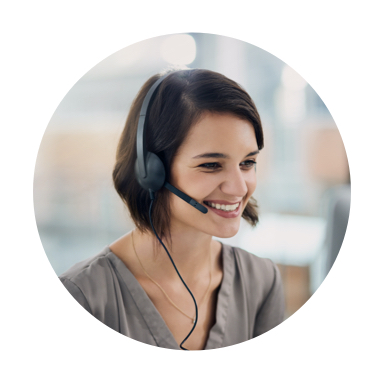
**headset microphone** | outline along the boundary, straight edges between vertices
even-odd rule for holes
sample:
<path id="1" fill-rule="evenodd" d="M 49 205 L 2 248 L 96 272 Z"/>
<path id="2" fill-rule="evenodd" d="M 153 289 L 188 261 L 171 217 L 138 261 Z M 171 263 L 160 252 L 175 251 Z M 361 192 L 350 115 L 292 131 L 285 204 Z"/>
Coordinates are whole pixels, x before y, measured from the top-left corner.
<path id="1" fill-rule="evenodd" d="M 149 217 L 152 228 L 158 240 L 165 250 L 179 277 L 191 296 L 195 306 L 195 321 L 190 332 L 180 344 L 180 348 L 184 350 L 183 343 L 187 340 L 194 330 L 197 324 L 198 318 L 198 309 L 196 301 L 192 293 L 182 278 L 172 258 L 164 244 L 158 235 L 153 225 L 151 216 L 153 205 L 155 198 L 155 192 L 164 187 L 203 213 L 207 213 L 208 209 L 166 181 L 166 173 L 164 165 L 161 160 L 156 154 L 147 151 L 145 143 L 145 130 L 146 116 L 155 92 L 160 84 L 168 74 L 166 74 L 158 79 L 151 87 L 144 99 L 143 103 L 141 107 L 137 131 L 137 157 L 135 165 L 135 175 L 137 180 L 141 187 L 149 192 L 151 201 L 149 211 Z"/>

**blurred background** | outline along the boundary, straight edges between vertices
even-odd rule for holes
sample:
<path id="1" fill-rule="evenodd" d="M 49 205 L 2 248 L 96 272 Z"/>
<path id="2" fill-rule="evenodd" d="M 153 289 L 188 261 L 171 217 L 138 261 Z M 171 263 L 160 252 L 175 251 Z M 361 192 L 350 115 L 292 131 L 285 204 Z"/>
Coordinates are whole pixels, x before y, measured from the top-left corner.
<path id="1" fill-rule="evenodd" d="M 256 103 L 264 127 L 265 145 L 258 158 L 258 185 L 254 195 L 259 204 L 260 222 L 254 230 L 243 220 L 240 231 L 235 237 L 221 241 L 244 249 L 261 257 L 269 258 L 278 264 L 284 283 L 286 298 L 286 317 L 290 316 L 306 302 L 321 284 L 335 261 L 343 240 L 348 221 L 350 202 L 350 184 L 348 163 L 342 139 L 333 119 L 323 101 L 305 80 L 285 63 L 262 49 L 238 40 L 217 35 L 192 33 L 161 36 L 138 43 L 118 51 L 95 66 L 76 83 L 64 98 L 54 113 L 43 137 L 36 162 L 34 185 L 34 202 L 37 225 L 43 246 L 54 271 L 59 275 L 75 263 L 92 256 L 134 227 L 127 210 L 113 188 L 112 175 L 116 149 L 131 103 L 143 83 L 152 75 L 172 66 L 208 69 L 219 72 L 236 81 L 246 89 Z"/>

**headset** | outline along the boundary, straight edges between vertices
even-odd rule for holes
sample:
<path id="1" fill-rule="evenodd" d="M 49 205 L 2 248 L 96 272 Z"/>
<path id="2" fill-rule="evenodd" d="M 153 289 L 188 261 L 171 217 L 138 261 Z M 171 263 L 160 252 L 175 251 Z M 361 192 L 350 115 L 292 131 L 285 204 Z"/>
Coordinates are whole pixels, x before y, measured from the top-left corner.
<path id="1" fill-rule="evenodd" d="M 164 187 L 204 214 L 208 213 L 208 209 L 166 181 L 166 172 L 164 164 L 157 155 L 147 150 L 146 145 L 146 117 L 159 87 L 163 80 L 173 72 L 171 72 L 159 78 L 151 87 L 145 97 L 141 107 L 138 124 L 136 140 L 137 148 L 137 158 L 135 164 L 135 175 L 136 179 L 142 188 L 149 192 L 150 198 L 149 217 L 152 228 L 157 238 L 164 248 L 172 263 L 179 277 L 192 297 L 195 305 L 195 321 L 192 329 L 184 340 L 180 344 L 180 349 L 187 350 L 182 345 L 189 337 L 195 329 L 198 319 L 198 309 L 196 301 L 192 293 L 182 278 L 172 258 L 164 244 L 158 235 L 153 225 L 151 216 L 153 204 L 155 200 L 155 192 Z"/>
<path id="2" fill-rule="evenodd" d="M 151 152 L 148 152 L 145 143 L 145 128 L 146 116 L 156 94 L 156 91 L 161 83 L 170 74 L 166 74 L 158 79 L 152 86 L 145 97 L 141 107 L 137 131 L 137 157 L 135 165 L 135 176 L 141 187 L 148 191 L 149 191 L 152 200 L 152 195 L 163 186 L 186 202 L 205 214 L 209 210 L 184 193 L 167 182 L 166 177 L 165 167 L 163 163 L 157 155 Z"/>

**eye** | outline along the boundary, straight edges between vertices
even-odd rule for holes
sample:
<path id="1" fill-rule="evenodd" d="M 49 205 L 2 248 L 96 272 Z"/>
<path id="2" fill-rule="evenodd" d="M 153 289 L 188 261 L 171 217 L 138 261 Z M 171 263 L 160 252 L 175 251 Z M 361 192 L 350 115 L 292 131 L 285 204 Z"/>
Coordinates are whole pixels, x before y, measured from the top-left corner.
<path id="1" fill-rule="evenodd" d="M 211 171 L 216 170 L 217 170 L 222 167 L 221 166 L 220 164 L 215 162 L 216 163 L 205 163 L 198 166 L 200 167 Z"/>
<path id="2" fill-rule="evenodd" d="M 247 160 L 239 164 L 244 168 L 247 169 L 250 169 L 256 166 L 256 161 L 252 160 Z"/>

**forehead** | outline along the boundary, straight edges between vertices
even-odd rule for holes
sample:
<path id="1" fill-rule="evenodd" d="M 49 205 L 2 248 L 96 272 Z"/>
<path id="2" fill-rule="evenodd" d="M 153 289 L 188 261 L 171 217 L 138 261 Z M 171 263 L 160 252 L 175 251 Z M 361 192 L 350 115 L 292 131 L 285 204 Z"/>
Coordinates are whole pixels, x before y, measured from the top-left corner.
<path id="1" fill-rule="evenodd" d="M 214 152 L 224 152 L 229 153 L 233 151 L 240 151 L 243 156 L 248 153 L 258 149 L 254 127 L 248 120 L 243 119 L 231 114 L 221 114 L 208 112 L 204 114 L 202 118 L 191 128 L 186 138 L 179 149 L 178 154 L 185 156 L 194 156 L 205 151 Z"/>

